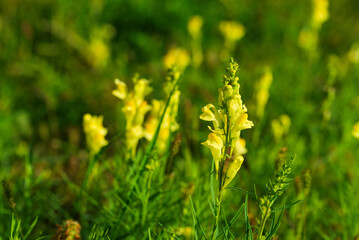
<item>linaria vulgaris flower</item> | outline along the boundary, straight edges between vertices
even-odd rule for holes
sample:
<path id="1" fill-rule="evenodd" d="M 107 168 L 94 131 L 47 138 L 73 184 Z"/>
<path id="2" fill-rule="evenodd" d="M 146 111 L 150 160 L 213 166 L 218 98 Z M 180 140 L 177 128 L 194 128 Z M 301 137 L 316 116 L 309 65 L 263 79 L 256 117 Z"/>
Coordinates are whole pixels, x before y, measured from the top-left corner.
<path id="1" fill-rule="evenodd" d="M 83 117 L 83 126 L 86 137 L 87 144 L 91 154 L 95 155 L 96 154 L 100 151 L 102 147 L 107 146 L 108 142 L 105 138 L 105 137 L 107 133 L 107 129 L 103 127 L 103 116 L 93 116 L 87 113 Z"/>

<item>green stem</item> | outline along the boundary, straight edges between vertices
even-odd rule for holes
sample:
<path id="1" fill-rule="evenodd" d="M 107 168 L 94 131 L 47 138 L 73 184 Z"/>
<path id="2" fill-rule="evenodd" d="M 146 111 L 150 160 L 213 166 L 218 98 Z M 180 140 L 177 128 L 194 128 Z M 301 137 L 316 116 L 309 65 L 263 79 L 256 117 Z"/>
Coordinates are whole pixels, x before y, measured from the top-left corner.
<path id="1" fill-rule="evenodd" d="M 264 230 L 265 224 L 267 220 L 270 215 L 270 211 L 271 207 L 273 204 L 273 202 L 269 202 L 271 203 L 267 206 L 266 207 L 266 211 L 264 217 L 262 217 L 260 225 L 258 237 L 257 237 L 259 240 L 262 239 L 262 235 Z"/>

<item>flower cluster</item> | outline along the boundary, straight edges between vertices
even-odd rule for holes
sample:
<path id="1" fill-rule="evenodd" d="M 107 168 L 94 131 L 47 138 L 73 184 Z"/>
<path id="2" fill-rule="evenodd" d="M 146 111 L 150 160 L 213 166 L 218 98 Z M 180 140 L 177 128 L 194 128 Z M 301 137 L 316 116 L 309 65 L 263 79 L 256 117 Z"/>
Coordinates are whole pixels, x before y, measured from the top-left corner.
<path id="1" fill-rule="evenodd" d="M 203 24 L 203 19 L 201 16 L 195 15 L 190 18 L 187 25 L 187 29 L 189 34 L 191 38 L 191 51 L 192 63 L 194 67 L 196 67 L 200 66 L 203 60 L 202 43 L 202 33 L 201 29 Z"/>
<path id="2" fill-rule="evenodd" d="M 113 95 L 124 101 L 124 105 L 122 109 L 126 119 L 126 143 L 127 149 L 131 154 L 133 158 L 139 141 L 144 135 L 144 131 L 143 126 L 145 116 L 147 112 L 151 110 L 151 106 L 147 102 L 145 98 L 152 90 L 149 85 L 149 80 L 136 76 L 133 78 L 134 86 L 134 91 L 127 91 L 127 86 L 124 82 L 117 79 L 115 81 L 117 88 L 111 92 Z"/>
<path id="3" fill-rule="evenodd" d="M 184 71 L 186 69 L 190 62 L 190 56 L 187 50 L 186 50 L 182 48 L 171 48 L 164 57 L 163 60 L 164 65 L 166 68 L 170 68 L 174 66 L 175 65 L 182 71 Z"/>
<path id="4" fill-rule="evenodd" d="M 239 137 L 242 130 L 251 128 L 253 126 L 253 122 L 248 120 L 247 110 L 242 101 L 239 91 L 238 77 L 235 76 L 238 69 L 238 65 L 232 58 L 226 72 L 229 74 L 223 76 L 224 86 L 219 89 L 218 108 L 217 108 L 212 104 L 208 104 L 202 108 L 202 113 L 199 118 L 205 121 L 211 121 L 213 124 L 213 129 L 210 127 L 211 132 L 208 136 L 208 140 L 203 143 L 202 144 L 210 149 L 214 160 L 217 177 L 219 180 L 221 189 L 225 188 L 232 180 L 242 165 L 244 159 L 242 155 L 246 152 L 244 145 L 244 141 Z"/>
<path id="5" fill-rule="evenodd" d="M 157 147 L 160 152 L 164 152 L 167 145 L 170 134 L 178 130 L 179 126 L 176 120 L 180 98 L 180 90 L 175 90 L 172 94 L 169 104 L 163 119 L 157 140 Z M 160 121 L 161 116 L 165 108 L 165 102 L 158 100 L 152 100 L 152 108 L 150 112 L 149 116 L 145 123 L 145 128 L 144 137 L 149 141 L 151 141 L 155 133 L 157 127 Z M 177 82 L 180 76 L 180 72 L 173 67 L 168 70 L 169 71 L 165 88 L 166 94 L 167 92 L 167 97 L 170 97 L 171 91 L 175 86 L 173 84 Z"/>
<path id="6" fill-rule="evenodd" d="M 105 146 L 109 143 L 108 142 L 105 138 L 105 137 L 107 133 L 107 129 L 103 127 L 103 116 L 93 116 L 87 113 L 83 117 L 83 126 L 86 137 L 87 144 L 91 154 L 94 155 L 98 153 L 101 149 L 101 148 Z"/>
<path id="7" fill-rule="evenodd" d="M 134 158 L 139 140 L 145 138 L 149 141 L 151 141 L 155 133 L 166 105 L 164 101 L 153 99 L 149 105 L 145 98 L 152 90 L 149 85 L 149 81 L 146 79 L 136 77 L 133 79 L 134 83 L 134 91 L 129 92 L 125 83 L 117 79 L 115 81 L 117 88 L 111 92 L 113 95 L 124 101 L 124 106 L 122 109 L 125 115 L 126 121 L 126 146 L 132 157 Z M 180 76 L 180 72 L 176 70 L 173 66 L 169 71 L 165 88 L 168 97 L 172 94 L 172 96 L 162 122 L 157 140 L 157 147 L 162 153 L 165 149 L 171 132 L 177 131 L 179 127 L 176 121 L 179 103 L 180 91 L 176 90 L 172 93 L 171 91 Z M 147 113 L 149 113 L 147 118 L 145 118 Z"/>
<path id="8" fill-rule="evenodd" d="M 244 26 L 240 23 L 233 21 L 221 21 L 219 25 L 219 29 L 224 38 L 224 47 L 221 52 L 220 55 L 221 60 L 227 60 L 231 54 L 234 50 L 236 46 L 237 41 L 239 41 L 245 34 L 245 30 Z"/>
<path id="9" fill-rule="evenodd" d="M 312 0 L 312 10 L 313 8 L 310 25 L 307 27 L 302 29 L 299 35 L 299 37 L 298 42 L 300 47 L 309 51 L 315 51 L 317 47 L 318 43 L 318 39 L 319 31 L 323 24 L 328 20 L 330 15 L 328 10 L 329 6 L 329 1 L 327 0 Z"/>

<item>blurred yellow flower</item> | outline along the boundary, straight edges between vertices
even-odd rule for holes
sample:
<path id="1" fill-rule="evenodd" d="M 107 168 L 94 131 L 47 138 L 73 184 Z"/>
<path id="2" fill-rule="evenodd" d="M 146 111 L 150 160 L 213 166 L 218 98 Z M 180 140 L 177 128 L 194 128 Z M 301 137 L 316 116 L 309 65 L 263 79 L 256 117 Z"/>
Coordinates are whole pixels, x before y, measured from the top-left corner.
<path id="1" fill-rule="evenodd" d="M 329 18 L 329 14 L 328 10 L 329 4 L 328 0 L 313 0 L 313 4 L 312 23 L 314 28 L 319 29 L 325 21 L 326 22 Z"/>
<path id="2" fill-rule="evenodd" d="M 262 118 L 264 113 L 264 110 L 268 100 L 269 96 L 269 91 L 273 78 L 272 72 L 270 68 L 266 66 L 264 74 L 261 78 L 257 86 L 257 93 L 256 97 L 257 103 L 257 116 L 260 118 Z"/>
<path id="3" fill-rule="evenodd" d="M 225 39 L 231 42 L 235 42 L 241 39 L 245 34 L 245 29 L 243 25 L 237 22 L 233 21 L 223 21 L 219 23 L 219 28 Z"/>
<path id="4" fill-rule="evenodd" d="M 283 115 L 280 115 L 279 119 L 273 119 L 271 123 L 272 127 L 273 134 L 276 141 L 278 141 L 282 139 L 284 135 L 286 135 L 289 131 L 291 123 L 291 120 L 289 116 L 285 114 L 281 114 Z"/>
<path id="5" fill-rule="evenodd" d="M 93 116 L 87 113 L 83 117 L 83 128 L 86 135 L 86 138 L 87 144 L 91 154 L 95 155 L 96 154 L 100 151 L 102 147 L 107 146 L 108 142 L 105 138 L 105 137 L 107 133 L 107 129 L 103 127 L 103 116 Z"/>
<path id="6" fill-rule="evenodd" d="M 188 65 L 190 62 L 190 57 L 188 51 L 184 49 L 180 48 L 171 48 L 164 57 L 163 61 L 166 68 L 170 68 L 175 65 L 181 71 L 185 70 Z"/>
<path id="7" fill-rule="evenodd" d="M 97 38 L 93 38 L 95 39 L 92 39 L 89 45 L 89 48 L 92 54 L 91 60 L 92 64 L 96 67 L 101 67 L 105 65 L 106 64 L 109 57 L 110 53 L 108 46 L 103 40 L 104 39 Z"/>
<path id="8" fill-rule="evenodd" d="M 124 82 L 119 80 L 120 79 L 115 79 L 115 83 L 117 88 L 116 89 L 112 91 L 112 94 L 120 99 L 122 99 L 122 100 L 126 98 L 127 94 L 127 86 Z"/>
<path id="9" fill-rule="evenodd" d="M 352 131 L 352 135 L 356 138 L 359 138 L 359 122 L 357 122 L 353 127 Z"/>
<path id="10" fill-rule="evenodd" d="M 191 36 L 191 37 L 195 39 L 200 37 L 201 33 L 201 29 L 203 24 L 203 20 L 201 16 L 196 15 L 194 16 L 193 16 L 189 19 L 187 27 L 188 31 Z"/>
<path id="11" fill-rule="evenodd" d="M 349 61 L 356 64 L 359 64 L 359 42 L 358 42 L 354 44 L 353 44 L 348 54 Z"/>
<path id="12" fill-rule="evenodd" d="M 302 29 L 299 35 L 298 43 L 301 48 L 311 51 L 313 51 L 316 49 L 318 40 L 318 33 L 315 31 L 308 29 Z"/>
<path id="13" fill-rule="evenodd" d="M 144 131 L 143 126 L 144 119 L 147 112 L 151 110 L 151 106 L 144 99 L 151 91 L 152 89 L 149 85 L 149 81 L 143 78 L 139 79 L 137 75 L 133 78 L 134 86 L 134 91 L 128 91 L 125 83 L 117 79 L 115 79 L 116 88 L 112 92 L 113 95 L 120 99 L 124 101 L 124 105 L 122 110 L 125 115 L 126 121 L 126 144 L 127 148 L 130 152 L 132 157 L 134 157 L 138 142 L 145 135 Z"/>

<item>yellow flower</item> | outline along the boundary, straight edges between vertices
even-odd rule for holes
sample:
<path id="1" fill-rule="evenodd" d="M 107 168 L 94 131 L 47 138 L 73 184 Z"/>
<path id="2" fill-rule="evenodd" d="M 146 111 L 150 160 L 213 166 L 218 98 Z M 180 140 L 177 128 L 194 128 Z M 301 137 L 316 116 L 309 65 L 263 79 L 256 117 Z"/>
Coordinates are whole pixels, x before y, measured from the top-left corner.
<path id="1" fill-rule="evenodd" d="M 357 122 L 353 127 L 352 131 L 352 135 L 356 138 L 359 138 L 359 122 Z"/>
<path id="2" fill-rule="evenodd" d="M 189 19 L 187 27 L 189 33 L 192 37 L 193 38 L 198 38 L 200 36 L 201 32 L 201 28 L 203 23 L 203 18 L 197 15 L 195 16 L 193 16 Z"/>
<path id="3" fill-rule="evenodd" d="M 223 21 L 221 22 L 220 23 L 219 28 L 225 39 L 231 42 L 234 42 L 240 40 L 245 34 L 245 29 L 243 25 L 234 21 Z"/>
<path id="4" fill-rule="evenodd" d="M 237 156 L 234 160 L 230 165 L 227 171 L 224 184 L 222 188 L 223 189 L 225 189 L 233 179 L 241 167 L 242 164 L 244 160 L 243 156 Z"/>
<path id="5" fill-rule="evenodd" d="M 164 57 L 163 61 L 166 68 L 170 68 L 175 65 L 177 66 L 179 70 L 183 71 L 188 65 L 190 61 L 190 57 L 188 52 L 187 51 L 187 50 L 180 48 L 173 48 L 168 51 L 168 52 Z"/>
<path id="6" fill-rule="evenodd" d="M 112 91 L 112 94 L 120 99 L 122 99 L 122 100 L 126 98 L 127 94 L 127 86 L 124 82 L 119 80 L 120 79 L 115 79 L 115 83 L 117 88 L 116 89 Z"/>
<path id="7" fill-rule="evenodd" d="M 248 152 L 247 151 L 247 150 L 245 146 L 246 146 L 246 141 L 242 138 L 238 138 L 237 140 L 233 141 L 232 145 L 233 149 L 233 152 L 234 156 L 238 156 L 243 155 Z"/>
<path id="8" fill-rule="evenodd" d="M 243 161 L 243 155 L 247 152 L 244 139 L 239 138 L 242 130 L 251 128 L 253 126 L 253 122 L 248 120 L 247 109 L 243 103 L 239 91 L 238 77 L 235 76 L 239 65 L 231 59 L 227 72 L 228 74 L 223 76 L 224 86 L 219 90 L 218 105 L 218 109 L 212 104 L 208 104 L 202 108 L 202 114 L 200 115 L 200 119 L 213 122 L 214 130 L 210 127 L 208 128 L 212 131 L 208 136 L 208 140 L 202 144 L 210 149 L 214 160 L 217 176 L 223 176 L 218 182 L 223 185 L 219 188 L 221 189 L 225 188 L 232 180 L 238 171 Z"/>
<path id="9" fill-rule="evenodd" d="M 283 114 L 278 118 L 280 119 L 273 119 L 271 123 L 274 136 L 276 140 L 277 141 L 281 140 L 285 134 L 286 135 L 289 131 L 291 123 L 291 120 L 289 116 L 285 114 Z"/>
<path id="10" fill-rule="evenodd" d="M 329 18 L 329 14 L 328 10 L 329 4 L 328 0 L 313 0 L 313 6 L 312 23 L 314 28 L 320 28 L 324 22 L 326 22 Z"/>
<path id="11" fill-rule="evenodd" d="M 163 110 L 164 104 L 164 103 L 165 102 L 154 99 L 153 101 L 152 99 L 152 108 L 148 118 L 147 118 L 146 122 L 144 126 L 144 137 L 149 141 L 151 141 L 154 135 L 159 122 L 160 117 Z"/>
<path id="12" fill-rule="evenodd" d="M 301 48 L 311 51 L 315 50 L 317 46 L 318 38 L 318 33 L 315 31 L 308 29 L 302 29 L 299 35 L 298 44 Z"/>
<path id="13" fill-rule="evenodd" d="M 246 113 L 244 113 L 236 120 L 232 129 L 232 136 L 231 134 L 232 139 L 236 139 L 239 137 L 240 133 L 241 130 L 248 129 L 255 125 L 253 123 L 253 122 L 248 120 L 248 114 Z"/>
<path id="14" fill-rule="evenodd" d="M 202 144 L 210 149 L 213 157 L 214 159 L 216 171 L 220 170 L 219 169 L 219 165 L 222 155 L 223 142 L 221 138 L 221 137 L 214 133 L 210 133 L 208 136 L 208 137 L 207 141 L 203 142 Z"/>
<path id="15" fill-rule="evenodd" d="M 141 101 L 145 98 L 144 97 L 148 95 L 152 90 L 152 89 L 149 85 L 149 81 L 147 79 L 141 78 L 143 79 L 135 80 L 134 93 L 135 98 Z"/>
<path id="16" fill-rule="evenodd" d="M 125 83 L 117 79 L 115 81 L 116 89 L 112 91 L 113 95 L 124 101 L 124 105 L 122 110 L 125 115 L 126 121 L 126 145 L 128 150 L 131 150 L 132 157 L 134 157 L 138 142 L 144 135 L 144 131 L 142 126 L 144 121 L 145 116 L 150 109 L 151 111 L 151 106 L 143 99 L 153 90 L 149 86 L 149 81 L 143 78 L 138 80 L 138 76 L 133 77 L 134 86 L 134 90 L 129 92 Z"/>
<path id="17" fill-rule="evenodd" d="M 107 133 L 107 129 L 103 127 L 103 116 L 93 116 L 87 113 L 83 117 L 83 125 L 84 131 L 86 135 L 86 139 L 90 152 L 94 155 L 98 153 L 101 149 L 101 148 L 105 146 L 109 143 L 108 142 L 105 138 L 105 137 Z"/>
<path id="18" fill-rule="evenodd" d="M 90 60 L 95 67 L 100 67 L 105 66 L 109 57 L 110 53 L 108 46 L 104 41 L 103 39 L 99 38 L 96 38 L 92 39 L 89 45 L 89 48 L 92 54 L 92 58 Z"/>
<path id="19" fill-rule="evenodd" d="M 257 115 L 260 119 L 263 116 L 265 107 L 267 103 L 269 96 L 269 89 L 271 85 L 273 78 L 271 70 L 269 67 L 267 67 L 264 74 L 260 80 L 258 84 L 258 90 L 256 98 L 257 100 Z"/>
<path id="20" fill-rule="evenodd" d="M 216 121 L 216 117 L 214 112 L 211 109 L 213 108 L 216 112 L 216 110 L 213 104 L 208 104 L 201 109 L 202 110 L 202 114 L 200 115 L 200 119 L 206 121 Z"/>

